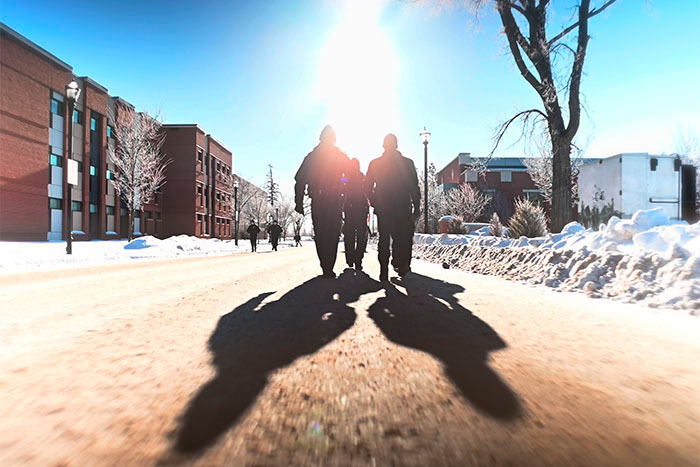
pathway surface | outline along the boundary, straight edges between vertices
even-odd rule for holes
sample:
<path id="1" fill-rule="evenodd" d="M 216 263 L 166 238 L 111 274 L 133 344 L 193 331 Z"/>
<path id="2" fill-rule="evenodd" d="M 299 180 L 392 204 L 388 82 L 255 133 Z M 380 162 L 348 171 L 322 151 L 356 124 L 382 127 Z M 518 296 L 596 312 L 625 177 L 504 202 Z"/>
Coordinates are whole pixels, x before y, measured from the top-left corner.
<path id="1" fill-rule="evenodd" d="M 700 463 L 700 320 L 684 313 L 647 309 L 450 270 L 417 261 L 407 278 L 379 284 L 374 253 L 366 260 L 368 276 L 346 271 L 337 280 L 320 279 L 312 247 L 276 252 L 162 261 L 0 277 L 0 465 L 72 466 L 131 465 L 337 465 L 416 466 L 447 465 L 593 465 L 696 466 Z"/>

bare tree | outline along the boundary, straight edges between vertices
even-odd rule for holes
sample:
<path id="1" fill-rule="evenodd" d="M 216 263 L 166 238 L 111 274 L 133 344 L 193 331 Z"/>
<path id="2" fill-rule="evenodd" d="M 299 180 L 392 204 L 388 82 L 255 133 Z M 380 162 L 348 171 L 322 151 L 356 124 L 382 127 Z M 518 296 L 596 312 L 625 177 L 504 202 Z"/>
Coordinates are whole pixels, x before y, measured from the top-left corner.
<path id="1" fill-rule="evenodd" d="M 282 229 L 282 236 L 284 241 L 288 232 L 289 227 L 293 222 L 293 214 L 295 214 L 295 206 L 293 202 L 287 199 L 282 199 L 278 206 L 278 217 L 277 221 Z"/>
<path id="2" fill-rule="evenodd" d="M 484 195 L 467 183 L 463 183 L 458 187 L 447 192 L 447 204 L 451 213 L 462 218 L 464 222 L 476 222 L 483 213 L 488 203 L 488 199 Z"/>
<path id="3" fill-rule="evenodd" d="M 267 195 L 264 191 L 260 190 L 254 194 L 247 204 L 244 210 L 246 217 L 250 220 L 254 220 L 260 224 L 264 223 L 267 219 L 270 210 L 270 206 L 268 200 Z"/>
<path id="4" fill-rule="evenodd" d="M 432 162 L 428 167 L 428 227 L 431 233 L 438 231 L 438 222 L 441 217 L 448 214 L 446 194 L 437 183 L 437 177 L 435 165 Z M 426 213 L 422 211 L 420 217 L 416 223 L 416 231 L 423 232 L 425 223 L 424 220 Z M 421 171 L 418 177 L 420 190 L 422 200 L 425 195 L 424 177 Z"/>
<path id="5" fill-rule="evenodd" d="M 229 207 L 232 214 L 233 221 L 236 223 L 235 230 L 240 233 L 240 222 L 241 214 L 244 210 L 255 194 L 263 191 L 258 187 L 244 178 L 240 175 L 234 174 L 231 183 L 233 192 L 233 184 L 237 181 L 239 185 L 237 195 L 238 199 L 238 203 L 237 207 L 238 211 L 238 216 L 235 211 L 236 207 L 236 201 L 234 197 L 231 197 L 229 201 Z"/>
<path id="6" fill-rule="evenodd" d="M 165 139 L 165 134 L 161 130 L 162 123 L 157 116 L 153 117 L 141 112 L 136 112 L 133 107 L 118 103 L 116 113 L 110 111 L 109 120 L 115 132 L 116 145 L 108 149 L 109 160 L 115 165 L 116 170 L 114 182 L 115 191 L 125 203 L 128 211 L 128 239 L 132 241 L 134 232 L 134 212 L 142 209 L 144 205 L 152 200 L 156 191 L 164 185 L 166 177 L 166 168 L 170 161 L 164 159 L 161 149 Z"/>
<path id="7" fill-rule="evenodd" d="M 553 164 L 553 156 L 551 152 L 551 144 L 548 139 L 548 135 L 544 132 L 541 137 L 533 140 L 535 151 L 528 157 L 523 158 L 523 162 L 533 182 L 542 193 L 542 196 L 546 202 L 552 204 Z M 578 202 L 578 175 L 580 167 L 583 163 L 582 156 L 582 152 L 574 146 L 574 155 L 571 159 L 571 200 L 573 206 Z"/>
<path id="8" fill-rule="evenodd" d="M 589 20 L 609 8 L 616 0 L 600 0 L 595 7 L 596 0 L 578 0 L 570 25 L 552 34 L 548 34 L 548 13 L 552 8 L 550 0 L 465 0 L 477 10 L 492 2 L 500 18 L 511 54 L 521 75 L 537 93 L 543 105 L 543 109 L 535 108 L 521 111 L 498 127 L 494 140 L 493 154 L 510 125 L 516 122 L 522 123 L 524 129 L 532 125 L 545 125 L 549 135 L 552 148 L 552 230 L 557 232 L 572 219 L 571 154 L 573 140 L 579 128 L 581 117 L 581 82 L 589 38 Z"/>

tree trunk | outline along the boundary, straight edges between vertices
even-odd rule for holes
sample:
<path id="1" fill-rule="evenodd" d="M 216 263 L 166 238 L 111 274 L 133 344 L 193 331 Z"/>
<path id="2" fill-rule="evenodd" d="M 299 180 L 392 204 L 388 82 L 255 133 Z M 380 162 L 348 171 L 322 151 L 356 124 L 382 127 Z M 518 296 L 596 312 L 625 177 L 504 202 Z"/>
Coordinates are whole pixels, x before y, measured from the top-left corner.
<path id="1" fill-rule="evenodd" d="M 573 220 L 572 211 L 571 186 L 571 162 L 570 158 L 571 148 L 571 141 L 567 141 L 566 137 L 553 131 L 551 134 L 553 159 L 552 164 L 553 175 L 552 182 L 551 223 L 550 227 L 552 232 L 560 232 L 565 225 Z"/>
<path id="2" fill-rule="evenodd" d="M 128 240 L 129 242 L 133 240 L 134 234 L 134 216 L 133 209 L 129 208 L 131 209 L 128 209 Z"/>

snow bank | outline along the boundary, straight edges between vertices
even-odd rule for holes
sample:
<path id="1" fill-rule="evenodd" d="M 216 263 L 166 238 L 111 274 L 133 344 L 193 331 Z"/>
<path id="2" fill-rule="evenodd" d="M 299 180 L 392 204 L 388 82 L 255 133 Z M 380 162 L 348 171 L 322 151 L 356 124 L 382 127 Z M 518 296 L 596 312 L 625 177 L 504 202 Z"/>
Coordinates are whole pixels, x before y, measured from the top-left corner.
<path id="1" fill-rule="evenodd" d="M 125 240 L 93 241 L 73 241 L 73 255 L 66 255 L 66 243 L 62 241 L 44 242 L 0 242 L 0 274 L 5 274 L 76 267 L 92 267 L 107 264 L 119 264 L 139 260 L 153 260 L 192 256 L 221 255 L 250 252 L 250 244 L 248 240 L 239 240 L 238 247 L 233 240 L 205 239 L 184 235 L 180 235 L 161 240 L 152 236 L 143 236 L 129 242 Z M 264 239 L 259 245 L 259 251 L 269 251 L 272 246 Z M 292 246 L 291 238 L 279 244 L 279 248 L 287 248 Z"/>
<path id="2" fill-rule="evenodd" d="M 588 296 L 614 298 L 631 302 L 640 302 L 648 306 L 695 310 L 700 310 L 700 223 L 690 225 L 683 221 L 670 221 L 662 208 L 639 211 L 629 220 L 613 217 L 597 231 L 586 229 L 578 223 L 570 223 L 559 233 L 537 238 L 525 238 L 513 239 L 471 235 L 415 235 L 414 256 L 480 273 L 494 274 L 568 291 L 575 290 L 584 291 Z"/>

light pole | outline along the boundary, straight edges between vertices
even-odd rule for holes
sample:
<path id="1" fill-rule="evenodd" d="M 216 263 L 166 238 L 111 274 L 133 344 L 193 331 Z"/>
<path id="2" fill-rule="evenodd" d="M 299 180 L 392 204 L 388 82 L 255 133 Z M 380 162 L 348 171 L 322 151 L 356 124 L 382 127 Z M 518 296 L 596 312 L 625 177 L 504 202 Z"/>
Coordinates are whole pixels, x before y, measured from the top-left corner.
<path id="1" fill-rule="evenodd" d="M 235 223 L 234 227 L 235 231 L 235 245 L 238 246 L 238 220 L 239 216 L 238 209 L 238 193 L 239 183 L 236 179 L 233 184 L 234 192 L 234 219 Z"/>
<path id="2" fill-rule="evenodd" d="M 73 169 L 73 165 L 68 161 L 72 161 L 72 155 L 73 117 L 75 104 L 79 97 L 81 91 L 77 83 L 74 80 L 66 86 L 65 91 L 68 107 L 68 157 L 65 165 L 65 170 L 67 170 L 67 198 L 68 222 L 68 226 L 66 252 L 68 255 L 72 254 L 72 235 L 73 225 L 72 202 L 72 185 L 71 180 L 74 175 L 70 173 Z"/>
<path id="3" fill-rule="evenodd" d="M 275 221 L 279 222 L 279 207 L 277 207 L 276 210 Z"/>
<path id="4" fill-rule="evenodd" d="M 424 146 L 424 233 L 428 233 L 428 176 L 428 146 L 430 138 L 431 133 L 427 131 L 424 126 L 424 130 L 420 134 L 421 139 Z"/>

